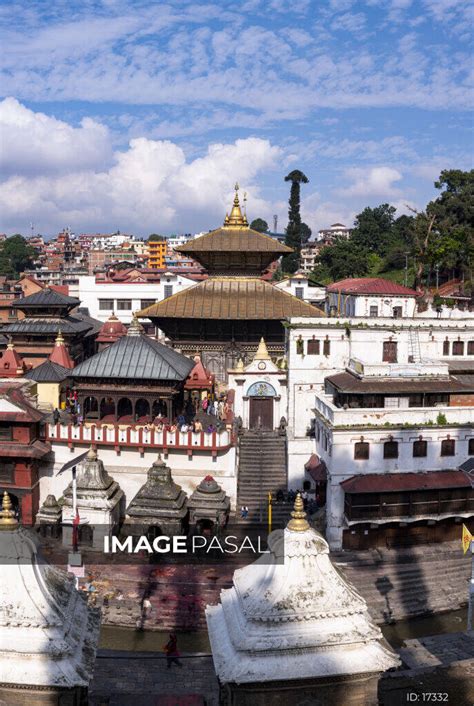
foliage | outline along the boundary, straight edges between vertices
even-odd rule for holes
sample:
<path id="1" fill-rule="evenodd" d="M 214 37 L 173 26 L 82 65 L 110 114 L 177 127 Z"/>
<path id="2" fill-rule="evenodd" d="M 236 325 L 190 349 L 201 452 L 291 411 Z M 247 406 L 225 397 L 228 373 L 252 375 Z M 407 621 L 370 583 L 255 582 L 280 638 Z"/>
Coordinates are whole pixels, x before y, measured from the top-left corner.
<path id="1" fill-rule="evenodd" d="M 446 414 L 440 413 L 437 415 L 436 422 L 439 425 L 446 425 L 447 423 L 447 419 L 445 415 Z"/>
<path id="2" fill-rule="evenodd" d="M 349 277 L 359 277 L 366 276 L 369 271 L 369 264 L 367 252 L 361 249 L 355 248 L 350 240 L 342 239 L 338 239 L 333 245 L 325 247 L 322 249 L 318 258 L 318 265 L 313 272 L 316 279 L 323 282 L 329 280 L 335 281 Z"/>
<path id="3" fill-rule="evenodd" d="M 17 276 L 26 269 L 32 267 L 34 258 L 36 253 L 35 249 L 27 244 L 26 240 L 20 234 L 16 234 L 3 241 L 0 245 L 0 274 L 10 276 Z"/>
<path id="4" fill-rule="evenodd" d="M 165 241 L 166 239 L 166 237 L 155 233 L 151 234 L 150 234 L 148 238 L 148 242 L 153 241 Z"/>
<path id="5" fill-rule="evenodd" d="M 282 269 L 286 272 L 292 273 L 296 272 L 299 266 L 299 259 L 301 247 L 306 240 L 302 240 L 308 234 L 309 228 L 302 229 L 302 225 L 300 211 L 300 187 L 301 183 L 308 183 L 309 181 L 305 174 L 299 170 L 294 170 L 285 177 L 285 181 L 291 181 L 288 216 L 289 218 L 286 233 L 285 244 L 293 249 L 293 253 L 284 257 L 282 261 Z"/>
<path id="6" fill-rule="evenodd" d="M 253 220 L 250 224 L 250 228 L 258 232 L 263 233 L 268 233 L 269 228 L 268 224 L 264 219 L 258 218 Z"/>

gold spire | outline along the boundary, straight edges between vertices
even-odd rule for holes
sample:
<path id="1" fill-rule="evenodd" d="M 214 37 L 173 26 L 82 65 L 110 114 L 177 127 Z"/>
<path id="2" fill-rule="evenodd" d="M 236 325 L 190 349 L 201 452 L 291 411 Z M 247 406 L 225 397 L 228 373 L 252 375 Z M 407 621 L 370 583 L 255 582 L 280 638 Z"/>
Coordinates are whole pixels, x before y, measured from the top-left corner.
<path id="1" fill-rule="evenodd" d="M 232 209 L 229 216 L 226 213 L 226 217 L 224 223 L 224 227 L 248 227 L 248 222 L 246 216 L 242 214 L 240 206 L 239 198 L 238 194 L 239 186 L 236 182 L 235 187 L 235 195 Z"/>
<path id="2" fill-rule="evenodd" d="M 61 329 L 59 329 L 58 332 L 57 337 L 55 342 L 56 346 L 62 346 L 65 342 L 62 333 Z"/>
<path id="3" fill-rule="evenodd" d="M 244 362 L 242 358 L 240 357 L 238 360 L 235 370 L 240 372 L 243 371 L 244 371 Z"/>
<path id="4" fill-rule="evenodd" d="M 263 337 L 261 337 L 258 347 L 254 357 L 254 360 L 271 360 L 271 356 L 270 356 L 267 348 L 266 343 Z"/>
<path id="5" fill-rule="evenodd" d="M 128 336 L 140 336 L 143 332 L 143 328 L 140 323 L 137 317 L 135 312 L 132 317 L 132 320 L 129 326 L 127 333 Z"/>
<path id="6" fill-rule="evenodd" d="M 297 532 L 303 532 L 311 528 L 306 518 L 306 514 L 304 510 L 304 505 L 303 501 L 299 492 L 298 491 L 294 505 L 294 509 L 291 515 L 292 519 L 287 523 L 287 529 Z"/>
<path id="7" fill-rule="evenodd" d="M 2 509 L 0 512 L 0 530 L 12 530 L 18 528 L 18 521 L 16 520 L 14 511 L 12 509 L 12 504 L 9 496 L 7 492 L 5 491 L 3 496 Z"/>

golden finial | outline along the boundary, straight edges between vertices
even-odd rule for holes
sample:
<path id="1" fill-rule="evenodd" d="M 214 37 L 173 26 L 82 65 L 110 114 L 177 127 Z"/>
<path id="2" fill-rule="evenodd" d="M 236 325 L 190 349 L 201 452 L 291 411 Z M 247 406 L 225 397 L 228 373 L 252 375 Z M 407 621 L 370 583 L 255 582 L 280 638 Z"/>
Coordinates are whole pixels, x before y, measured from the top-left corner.
<path id="1" fill-rule="evenodd" d="M 64 344 L 65 341 L 64 340 L 61 329 L 59 329 L 55 343 L 56 343 L 56 346 L 60 346 Z"/>
<path id="2" fill-rule="evenodd" d="M 271 356 L 270 356 L 267 348 L 266 343 L 263 337 L 261 337 L 258 347 L 254 357 L 254 360 L 271 360 Z"/>
<path id="3" fill-rule="evenodd" d="M 2 504 L 2 509 L 0 512 L 0 530 L 12 530 L 18 528 L 18 522 L 12 509 L 12 505 L 11 500 L 7 491 L 4 491 L 3 499 Z"/>
<path id="4" fill-rule="evenodd" d="M 236 181 L 235 188 L 235 193 L 232 210 L 231 209 L 230 215 L 226 215 L 224 226 L 233 228 L 241 226 L 242 227 L 248 227 L 248 222 L 246 216 L 242 214 L 240 205 L 238 192 L 239 188 L 239 185 Z"/>
<path id="5" fill-rule="evenodd" d="M 304 505 L 303 501 L 299 492 L 298 491 L 295 501 L 294 505 L 294 509 L 291 514 L 292 519 L 287 523 L 287 529 L 297 532 L 303 532 L 311 528 L 306 518 L 306 514 L 304 510 Z"/>

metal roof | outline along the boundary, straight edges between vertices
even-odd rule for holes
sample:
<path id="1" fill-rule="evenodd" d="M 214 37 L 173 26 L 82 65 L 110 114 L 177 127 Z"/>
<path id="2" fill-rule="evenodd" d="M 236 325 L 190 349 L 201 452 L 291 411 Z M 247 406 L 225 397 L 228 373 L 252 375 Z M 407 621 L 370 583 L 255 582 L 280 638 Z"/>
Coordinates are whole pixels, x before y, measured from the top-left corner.
<path id="1" fill-rule="evenodd" d="M 325 381 L 331 384 L 341 393 L 362 394 L 383 394 L 388 395 L 402 393 L 408 394 L 413 393 L 450 393 L 474 391 L 474 376 L 466 375 L 455 377 L 433 379 L 428 377 L 408 378 L 382 377 L 361 379 L 350 373 L 345 372 L 326 377 Z"/>
<path id="2" fill-rule="evenodd" d="M 2 333 L 7 334 L 13 333 L 16 334 L 57 334 L 60 329 L 63 334 L 84 333 L 91 329 L 92 324 L 72 316 L 58 318 L 26 318 L 14 323 L 7 324 L 2 327 Z"/>
<path id="3" fill-rule="evenodd" d="M 61 382 L 71 375 L 71 370 L 49 360 L 46 360 L 38 366 L 28 371 L 24 375 L 25 378 L 31 379 L 37 382 Z"/>
<path id="4" fill-rule="evenodd" d="M 419 294 L 414 290 L 394 282 L 381 278 L 347 278 L 328 285 L 327 292 L 353 294 L 382 295 L 394 296 L 394 295 L 415 297 Z"/>
<path id="5" fill-rule="evenodd" d="M 19 309 L 33 307 L 72 308 L 80 304 L 80 300 L 63 294 L 47 287 L 40 291 L 13 301 L 11 306 Z"/>
<path id="6" fill-rule="evenodd" d="M 450 470 L 440 470 L 440 471 L 393 473 L 384 473 L 380 474 L 374 473 L 357 475 L 339 483 L 346 493 L 374 493 L 447 488 L 471 487 L 468 477 L 462 471 Z"/>
<path id="7" fill-rule="evenodd" d="M 195 365 L 193 361 L 174 350 L 144 335 L 134 336 L 128 335 L 123 337 L 107 348 L 81 363 L 71 371 L 73 378 L 90 378 L 148 380 L 158 380 L 181 381 L 185 380 Z"/>
<path id="8" fill-rule="evenodd" d="M 290 316 L 313 317 L 324 316 L 323 311 L 259 278 L 231 277 L 212 277 L 150 306 L 139 312 L 138 316 L 152 318 L 174 318 L 250 320 L 274 319 L 281 320 Z"/>

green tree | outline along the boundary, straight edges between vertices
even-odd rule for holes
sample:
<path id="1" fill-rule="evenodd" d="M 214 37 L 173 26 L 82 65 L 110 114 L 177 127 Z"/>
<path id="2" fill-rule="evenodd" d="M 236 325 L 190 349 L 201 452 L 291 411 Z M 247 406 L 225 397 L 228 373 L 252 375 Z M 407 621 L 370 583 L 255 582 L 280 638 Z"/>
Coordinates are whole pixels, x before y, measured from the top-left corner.
<path id="1" fill-rule="evenodd" d="M 328 278 L 333 281 L 337 281 L 349 277 L 362 277 L 368 274 L 370 263 L 367 256 L 367 252 L 358 248 L 353 245 L 350 240 L 342 239 L 337 239 L 334 244 L 323 248 L 320 253 L 317 261 L 317 265 L 312 274 L 312 279 L 327 282 Z"/>
<path id="2" fill-rule="evenodd" d="M 287 272 L 292 273 L 298 270 L 299 262 L 300 252 L 303 241 L 302 239 L 303 235 L 301 227 L 302 225 L 300 211 L 300 185 L 308 183 L 309 181 L 305 174 L 299 170 L 293 170 L 285 177 L 285 181 L 291 182 L 288 217 L 289 217 L 286 233 L 285 244 L 290 247 L 295 251 L 282 259 L 282 269 Z"/>
<path id="3" fill-rule="evenodd" d="M 28 245 L 24 237 L 19 234 L 15 234 L 2 242 L 0 248 L 0 273 L 5 275 L 14 276 L 18 275 L 26 269 L 32 267 L 36 252 L 34 248 Z"/>
<path id="4" fill-rule="evenodd" d="M 366 207 L 361 213 L 357 215 L 350 240 L 352 244 L 359 248 L 376 253 L 377 255 L 384 256 L 389 250 L 394 243 L 394 232 L 393 234 L 394 216 L 396 211 L 395 207 L 385 203 L 374 208 Z"/>
<path id="5" fill-rule="evenodd" d="M 301 245 L 305 245 L 310 239 L 312 232 L 311 228 L 304 222 L 302 222 L 300 227 L 301 241 Z"/>
<path id="6" fill-rule="evenodd" d="M 259 218 L 253 220 L 250 224 L 250 228 L 258 232 L 263 233 L 268 233 L 268 231 L 269 227 L 267 222 L 263 219 Z"/>
<path id="7" fill-rule="evenodd" d="M 150 234 L 148 238 L 148 242 L 151 241 L 165 241 L 166 239 L 166 237 L 155 233 L 151 234 Z"/>

